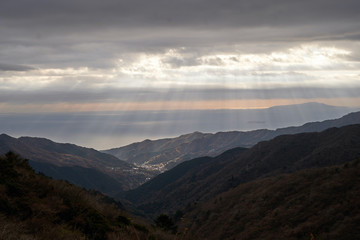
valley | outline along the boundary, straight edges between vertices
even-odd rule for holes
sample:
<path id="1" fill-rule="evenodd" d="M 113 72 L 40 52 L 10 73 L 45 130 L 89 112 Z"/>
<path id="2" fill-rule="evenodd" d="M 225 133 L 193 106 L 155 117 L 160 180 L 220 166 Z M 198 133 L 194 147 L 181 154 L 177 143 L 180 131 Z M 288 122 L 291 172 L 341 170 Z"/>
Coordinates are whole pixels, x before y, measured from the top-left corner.
<path id="1" fill-rule="evenodd" d="M 135 235 L 147 237 L 151 234 L 159 239 L 167 239 L 173 235 L 183 239 L 271 239 L 277 236 L 288 239 L 307 239 L 311 235 L 327 239 L 355 236 L 360 236 L 355 227 L 358 217 L 360 195 L 357 186 L 359 182 L 360 138 L 360 112 L 354 112 L 337 119 L 308 123 L 298 127 L 290 127 L 273 130 L 258 130 L 246 132 L 224 132 L 209 134 L 197 132 L 180 136 L 172 139 L 148 140 L 121 148 L 122 156 L 135 156 L 132 161 L 144 159 L 148 156 L 162 155 L 157 160 L 146 162 L 153 164 L 162 164 L 170 169 L 151 167 L 143 168 L 104 152 L 69 144 L 58 143 L 42 138 L 26 137 L 14 138 L 4 134 L 0 135 L 0 150 L 5 159 L 14 159 L 29 169 L 28 162 L 39 174 L 34 179 L 39 182 L 44 174 L 55 179 L 63 179 L 91 191 L 96 190 L 115 198 L 124 215 L 133 216 L 146 224 L 156 224 L 152 227 L 141 227 Z M 5 181 L 5 192 L 1 194 L 0 217 L 9 215 L 9 206 L 17 206 L 8 193 L 10 188 Z M 102 234 L 119 234 L 130 227 L 127 222 L 118 230 L 111 230 L 107 227 Z M 88 234 L 92 240 L 97 238 L 83 226 L 81 233 L 70 234 Z M 20 221 L 16 216 L 9 227 Z M 30 203 L 31 211 L 37 211 L 35 206 Z M 22 160 L 18 155 L 23 156 L 29 160 Z M 116 220 L 112 219 L 110 225 Z M 188 151 L 188 155 L 182 154 Z"/>

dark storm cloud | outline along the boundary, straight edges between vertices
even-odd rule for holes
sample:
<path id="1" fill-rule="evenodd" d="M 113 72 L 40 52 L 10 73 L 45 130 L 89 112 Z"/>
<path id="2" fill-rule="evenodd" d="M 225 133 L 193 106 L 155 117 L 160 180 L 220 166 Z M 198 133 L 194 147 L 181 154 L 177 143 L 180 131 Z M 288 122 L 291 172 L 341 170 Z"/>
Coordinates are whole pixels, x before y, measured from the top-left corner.
<path id="1" fill-rule="evenodd" d="M 358 10 L 360 6 L 360 2 L 356 0 L 310 0 L 299 1 L 279 0 L 254 0 L 250 1 L 218 0 L 155 0 L 151 1 L 137 0 L 108 0 L 104 1 L 88 0 L 73 1 L 69 0 L 58 1 L 54 0 L 39 0 L 35 1 L 21 0 L 13 0 L 9 1 L 2 1 L 0 13 L 2 20 L 11 20 L 13 26 L 19 23 L 30 26 L 33 24 L 52 27 L 70 28 L 77 25 L 88 26 L 92 28 L 97 25 L 141 27 L 146 26 L 170 26 L 174 27 L 181 26 L 237 26 L 262 26 L 305 24 L 317 22 L 338 21 L 353 21 L 359 18 Z"/>
<path id="2" fill-rule="evenodd" d="M 12 64 L 8 64 L 0 63 L 0 71 L 25 71 L 34 70 L 35 68 L 28 66 Z"/>
<path id="3" fill-rule="evenodd" d="M 338 40 L 342 39 L 357 40 L 359 35 L 360 10 L 360 1 L 354 0 L 308 0 L 300 1 L 278 0 L 254 0 L 250 1 L 218 0 L 155 0 L 151 1 L 139 0 L 108 0 L 102 1 L 92 0 L 64 1 L 46 0 L 2 0 L 0 6 L 0 62 L 15 62 L 19 64 L 43 67 L 77 67 L 86 66 L 96 68 L 111 68 L 114 64 L 114 60 L 120 57 L 126 59 L 128 53 L 147 52 L 162 52 L 167 48 L 186 47 L 195 52 L 221 51 L 217 47 L 248 43 L 263 43 L 267 52 L 291 42 L 322 40 Z M 196 64 L 196 62 L 177 59 L 169 59 L 169 63 L 176 67 Z M 245 46 L 242 51 L 258 51 L 255 46 Z M 281 42 L 276 46 L 268 43 Z M 232 51 L 231 47 L 225 51 Z"/>
<path id="4" fill-rule="evenodd" d="M 150 1 L 138 0 L 108 0 L 104 1 L 90 0 L 73 1 L 37 0 L 33 1 L 23 0 L 6 0 L 0 2 L 0 28 L 6 28 L 14 38 L 21 38 L 24 34 L 40 41 L 53 35 L 61 39 L 67 33 L 67 41 L 78 34 L 89 33 L 92 39 L 116 37 L 116 39 L 133 40 L 126 31 L 140 29 L 142 37 L 149 40 L 149 44 L 157 44 L 166 41 L 166 32 L 179 38 L 190 29 L 202 31 L 195 33 L 194 40 L 198 37 L 210 35 L 208 31 L 228 32 L 231 38 L 231 30 L 263 27 L 263 34 L 271 34 L 271 29 L 266 30 L 267 27 L 276 28 L 288 28 L 304 26 L 310 26 L 305 31 L 297 31 L 299 38 L 307 32 L 313 34 L 315 29 L 319 38 L 333 34 L 347 38 L 347 35 L 356 36 L 356 31 L 359 31 L 360 14 L 357 13 L 360 8 L 360 2 L 356 0 L 308 0 L 300 1 L 278 0 L 254 0 L 250 1 L 218 0 L 185 0 L 181 1 L 157 0 Z M 107 35 L 107 31 L 120 30 L 116 35 Z M 140 33 L 132 32 L 132 37 Z M 192 38 L 188 34 L 182 38 Z M 151 43 L 154 36 L 157 40 Z M 18 35 L 17 30 L 23 31 Z M 236 39 L 240 36 L 232 36 Z M 291 29 L 285 30 L 291 32 Z"/>

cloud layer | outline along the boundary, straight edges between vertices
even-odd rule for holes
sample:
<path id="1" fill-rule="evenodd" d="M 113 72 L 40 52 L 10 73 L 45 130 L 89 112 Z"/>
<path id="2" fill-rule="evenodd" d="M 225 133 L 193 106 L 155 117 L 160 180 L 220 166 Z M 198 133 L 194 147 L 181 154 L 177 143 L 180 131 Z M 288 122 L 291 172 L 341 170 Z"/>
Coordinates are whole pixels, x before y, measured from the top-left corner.
<path id="1" fill-rule="evenodd" d="M 27 103 L 27 109 L 40 109 L 43 104 L 79 104 L 77 110 L 81 110 L 81 104 L 122 104 L 132 102 L 161 102 L 212 101 L 264 99 L 284 99 L 355 98 L 359 98 L 360 78 L 360 17 L 358 13 L 360 2 L 355 0 L 307 0 L 303 1 L 267 0 L 242 1 L 196 0 L 173 1 L 165 0 L 146 1 L 142 0 L 108 0 L 104 1 L 86 0 L 75 1 L 33 0 L 5 0 L 0 3 L 0 111 L 21 111 Z"/>

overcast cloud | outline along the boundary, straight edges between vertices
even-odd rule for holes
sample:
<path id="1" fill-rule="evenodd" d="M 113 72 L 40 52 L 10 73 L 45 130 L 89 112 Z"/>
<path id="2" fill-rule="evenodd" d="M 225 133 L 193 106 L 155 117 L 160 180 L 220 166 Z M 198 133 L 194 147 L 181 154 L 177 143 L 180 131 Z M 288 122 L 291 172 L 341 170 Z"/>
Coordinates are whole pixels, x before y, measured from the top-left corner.
<path id="1" fill-rule="evenodd" d="M 3 0 L 0 4 L 0 89 L 5 97 L 7 93 L 15 96 L 18 91 L 27 96 L 36 95 L 42 91 L 84 96 L 84 91 L 90 91 L 88 101 L 93 97 L 92 91 L 103 91 L 117 88 L 120 92 L 130 88 L 152 88 L 181 89 L 185 91 L 190 88 L 243 89 L 295 88 L 300 86 L 306 88 L 318 89 L 325 86 L 334 88 L 350 88 L 359 87 L 360 47 L 359 40 L 360 26 L 360 2 L 356 0 L 308 0 L 304 1 L 270 0 L 239 1 L 199 0 L 170 1 L 166 0 L 143 1 L 139 0 L 73 1 L 35 0 Z M 40 102 L 44 94 L 40 94 L 38 99 L 32 98 L 35 102 Z M 75 97 L 70 97 L 69 102 L 75 101 Z"/>
<path id="2" fill-rule="evenodd" d="M 15 112 L 35 112 L 146 110 L 262 108 L 280 104 L 290 104 L 316 101 L 329 104 L 360 107 L 360 0 L 254 0 L 250 1 L 240 0 L 93 0 L 30 0 L 1 0 L 0 5 L 0 113 Z"/>
<path id="3" fill-rule="evenodd" d="M 360 34 L 359 26 L 360 18 L 358 13 L 360 2 L 356 0 L 307 0 L 303 1 L 271 0 L 238 1 L 228 0 L 188 0 L 180 1 L 158 0 L 151 1 L 137 0 L 108 0 L 104 1 L 86 0 L 78 1 L 32 0 L 2 0 L 0 6 L 1 62 L 15 64 L 34 65 L 45 68 L 50 66 L 55 67 L 68 66 L 113 67 L 115 59 L 133 53 L 154 52 L 163 53 L 169 49 L 185 47 L 200 54 L 210 54 L 214 52 L 232 52 L 236 51 L 267 52 L 286 48 L 290 45 L 298 45 L 304 42 L 343 40 L 358 41 Z M 339 43 L 339 47 L 347 45 Z"/>

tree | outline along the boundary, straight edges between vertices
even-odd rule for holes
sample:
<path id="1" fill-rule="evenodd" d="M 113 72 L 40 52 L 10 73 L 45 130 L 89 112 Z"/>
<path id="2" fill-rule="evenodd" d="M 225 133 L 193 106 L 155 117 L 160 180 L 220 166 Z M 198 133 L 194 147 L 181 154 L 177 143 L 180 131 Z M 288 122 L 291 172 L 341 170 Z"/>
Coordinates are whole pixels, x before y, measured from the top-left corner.
<path id="1" fill-rule="evenodd" d="M 175 226 L 173 221 L 168 215 L 164 214 L 160 214 L 156 219 L 155 222 L 156 226 L 163 229 L 167 231 L 172 230 L 174 231 L 175 230 Z"/>

